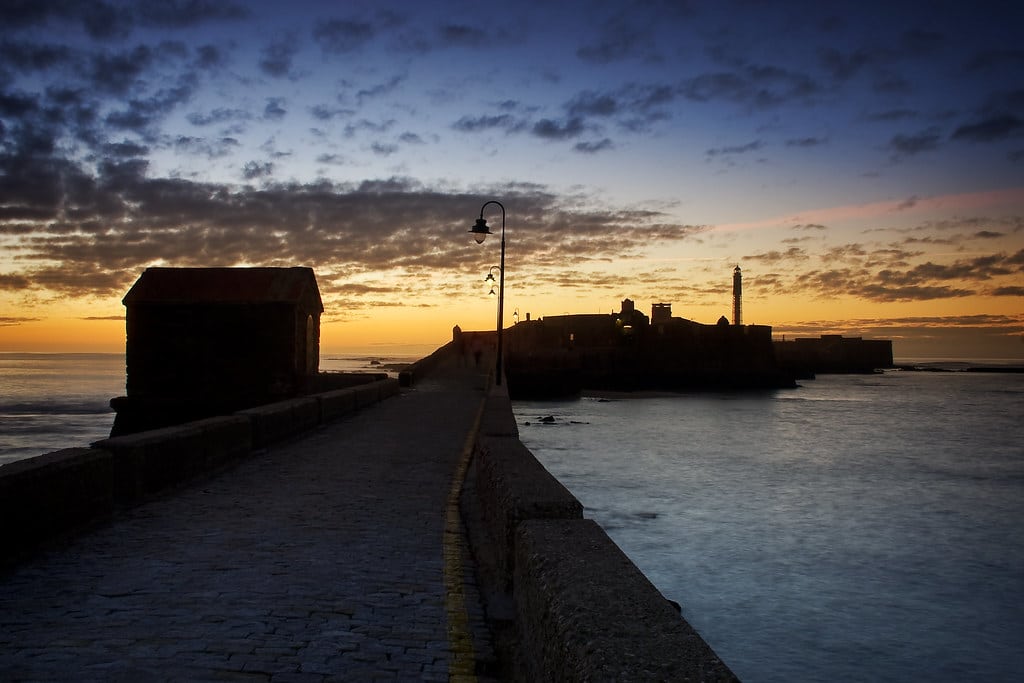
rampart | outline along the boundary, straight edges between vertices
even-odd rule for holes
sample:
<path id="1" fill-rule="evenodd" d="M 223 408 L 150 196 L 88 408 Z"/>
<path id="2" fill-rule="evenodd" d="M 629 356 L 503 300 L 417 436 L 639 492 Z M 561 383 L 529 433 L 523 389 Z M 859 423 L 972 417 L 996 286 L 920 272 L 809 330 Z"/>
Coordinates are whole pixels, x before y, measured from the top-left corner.
<path id="1" fill-rule="evenodd" d="M 733 681 L 737 678 L 679 613 L 678 607 L 665 598 L 594 521 L 583 518 L 583 506 L 521 443 L 507 392 L 492 389 L 485 404 L 473 456 L 472 475 L 463 503 L 487 607 L 499 642 L 513 663 L 512 677 L 518 681 L 664 680 Z"/>

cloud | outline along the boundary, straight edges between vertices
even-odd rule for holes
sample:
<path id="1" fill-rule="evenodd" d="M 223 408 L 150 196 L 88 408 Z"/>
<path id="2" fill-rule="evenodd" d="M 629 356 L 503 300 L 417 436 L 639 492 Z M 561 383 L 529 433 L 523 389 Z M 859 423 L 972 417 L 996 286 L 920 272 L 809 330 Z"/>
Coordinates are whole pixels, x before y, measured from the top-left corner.
<path id="1" fill-rule="evenodd" d="M 40 320 L 40 318 L 34 317 L 12 316 L 0 316 L 0 327 L 15 326 L 30 322 L 36 322 Z M 3 282 L 4 275 L 0 274 L 0 282 Z"/>
<path id="2" fill-rule="evenodd" d="M 2 276 L 5 286 L 79 296 L 120 294 L 147 264 L 159 263 L 183 266 L 250 264 L 277 265 L 301 263 L 313 265 L 329 279 L 339 274 L 401 269 L 444 281 L 445 274 L 478 268 L 479 254 L 467 250 L 461 226 L 495 190 L 485 189 L 482 194 L 440 192 L 401 177 L 344 185 L 327 181 L 266 183 L 257 188 L 147 176 L 148 163 L 142 159 L 103 163 L 95 176 L 77 165 L 52 160 L 21 170 L 18 183 L 0 184 L 4 205 L 21 207 L 22 222 L 0 222 L 0 235 L 19 235 L 19 268 Z M 597 201 L 582 202 L 578 196 L 563 199 L 539 185 L 511 185 L 500 189 L 505 205 L 518 216 L 521 258 L 539 268 L 564 266 L 568 259 L 575 263 L 609 262 L 638 255 L 654 242 L 684 240 L 705 228 L 676 224 L 657 211 L 601 208 Z M 270 179 L 272 164 L 254 161 L 242 167 L 245 179 Z M 0 155 L 0 172 L 19 162 L 9 155 Z M 191 150 L 205 151 L 203 139 L 181 141 Z"/>
<path id="3" fill-rule="evenodd" d="M 909 156 L 937 149 L 941 140 L 941 137 L 936 129 L 931 128 L 917 134 L 911 135 L 907 135 L 899 134 L 892 137 L 887 147 L 898 156 Z"/>
<path id="4" fill-rule="evenodd" d="M 1011 115 L 999 115 L 971 124 L 958 127 L 952 134 L 952 140 L 966 140 L 972 142 L 990 142 L 1002 140 L 1024 132 L 1024 119 Z"/>
<path id="5" fill-rule="evenodd" d="M 762 149 L 764 145 L 763 141 L 758 140 L 741 145 L 729 146 L 714 148 L 710 148 L 706 150 L 706 156 L 713 157 L 728 155 L 744 154 Z"/>
<path id="6" fill-rule="evenodd" d="M 371 149 L 377 156 L 389 156 L 397 152 L 399 149 L 397 145 L 387 143 L 375 142 L 371 144 Z"/>
<path id="7" fill-rule="evenodd" d="M 587 154 L 594 154 L 603 151 L 609 150 L 614 148 L 614 145 L 609 138 L 604 138 L 598 141 L 585 141 L 577 143 L 574 147 L 576 151 Z"/>
<path id="8" fill-rule="evenodd" d="M 217 108 L 205 113 L 196 112 L 186 115 L 187 120 L 192 124 L 196 126 L 205 126 L 229 122 L 248 121 L 253 117 L 248 111 L 234 108 Z"/>
<path id="9" fill-rule="evenodd" d="M 320 104 L 312 106 L 309 110 L 311 115 L 315 118 L 321 121 L 329 121 L 341 117 L 347 117 L 355 114 L 354 110 Z"/>
<path id="10" fill-rule="evenodd" d="M 362 104 L 369 99 L 379 97 L 393 92 L 404 82 L 406 77 L 402 75 L 396 75 L 385 82 L 377 84 L 368 88 L 362 89 L 357 92 L 357 101 Z"/>
<path id="11" fill-rule="evenodd" d="M 576 54 L 583 61 L 602 65 L 632 59 L 638 59 L 649 62 L 661 61 L 661 56 L 654 47 L 655 43 L 649 31 L 643 29 L 635 24 L 632 17 L 623 13 L 612 16 L 604 22 L 595 38 L 577 49 Z"/>
<path id="12" fill-rule="evenodd" d="M 263 114 L 264 120 L 281 120 L 287 113 L 287 109 L 285 108 L 286 100 L 280 97 L 275 97 L 267 99 Z"/>
<path id="13" fill-rule="evenodd" d="M 325 53 L 334 54 L 348 54 L 358 49 L 374 38 L 377 32 L 373 25 L 367 22 L 345 19 L 333 19 L 317 22 L 313 30 L 313 38 Z"/>
<path id="14" fill-rule="evenodd" d="M 786 140 L 785 145 L 789 147 L 808 148 L 821 146 L 827 144 L 827 138 L 806 137 L 804 138 L 792 139 Z"/>
<path id="15" fill-rule="evenodd" d="M 272 176 L 275 165 L 271 162 L 265 162 L 249 161 L 243 167 L 242 175 L 245 179 L 250 180 Z"/>
<path id="16" fill-rule="evenodd" d="M 679 86 L 679 93 L 693 102 L 727 101 L 759 109 L 767 109 L 795 101 L 806 101 L 822 93 L 822 87 L 808 75 L 769 65 L 747 65 L 734 71 L 706 73 L 686 79 Z"/>
<path id="17" fill-rule="evenodd" d="M 483 30 L 477 27 L 461 24 L 445 24 L 438 29 L 438 35 L 440 40 L 445 46 L 474 47 L 484 45 L 487 39 L 487 33 Z"/>
<path id="18" fill-rule="evenodd" d="M 563 121 L 559 121 L 546 118 L 541 119 L 534 123 L 531 128 L 531 132 L 534 136 L 551 140 L 563 140 L 577 137 L 583 133 L 585 128 L 582 117 L 571 117 Z"/>
<path id="19" fill-rule="evenodd" d="M 797 247 L 791 247 L 784 252 L 774 250 L 767 252 L 745 256 L 743 260 L 759 261 L 765 263 L 773 264 L 783 261 L 806 261 L 809 257 L 807 253 L 804 249 Z"/>
<path id="20" fill-rule="evenodd" d="M 200 155 L 210 159 L 224 157 L 230 154 L 240 146 L 237 138 L 225 137 L 214 140 L 185 136 L 179 136 L 174 143 L 174 147 L 177 151 Z"/>
<path id="21" fill-rule="evenodd" d="M 290 40 L 284 39 L 273 43 L 263 48 L 258 65 L 263 73 L 276 78 L 281 78 L 289 75 L 294 57 L 298 50 L 298 46 Z"/>

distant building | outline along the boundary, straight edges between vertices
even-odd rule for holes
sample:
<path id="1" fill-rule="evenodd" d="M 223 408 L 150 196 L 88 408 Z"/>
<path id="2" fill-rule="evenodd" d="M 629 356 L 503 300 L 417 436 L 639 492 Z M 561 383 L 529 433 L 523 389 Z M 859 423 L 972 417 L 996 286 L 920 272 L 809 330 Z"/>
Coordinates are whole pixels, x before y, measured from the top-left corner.
<path id="1" fill-rule="evenodd" d="M 286 268 L 148 268 L 125 296 L 127 396 L 111 401 L 118 413 L 114 433 L 126 433 L 238 410 L 298 394 L 319 372 L 319 319 L 324 310 L 313 269 L 305 267 Z"/>
<path id="2" fill-rule="evenodd" d="M 626 298 L 619 313 L 548 316 L 534 321 L 521 322 L 508 330 L 508 354 L 506 366 L 510 391 L 519 396 L 568 394 L 584 389 L 639 390 L 682 390 L 783 387 L 792 385 L 792 380 L 777 370 L 769 326 L 721 325 L 708 325 L 672 316 L 670 304 L 653 304 L 651 319 L 636 309 L 632 300 Z"/>
<path id="3" fill-rule="evenodd" d="M 671 304 L 669 303 L 654 303 L 652 306 L 651 325 L 657 325 L 667 323 L 672 319 Z"/>
<path id="4" fill-rule="evenodd" d="M 776 356 L 779 366 L 799 376 L 807 377 L 816 374 L 868 373 L 880 369 L 893 367 L 892 340 L 867 340 L 857 337 L 846 338 L 841 335 L 823 335 L 818 338 L 798 338 L 788 341 L 775 341 L 774 345 Z"/>

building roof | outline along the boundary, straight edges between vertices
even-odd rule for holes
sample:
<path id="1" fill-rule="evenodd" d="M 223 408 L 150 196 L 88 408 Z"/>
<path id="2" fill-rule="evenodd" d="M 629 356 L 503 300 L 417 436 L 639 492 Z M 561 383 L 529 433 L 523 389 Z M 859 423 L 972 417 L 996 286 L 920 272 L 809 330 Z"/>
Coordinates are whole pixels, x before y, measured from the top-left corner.
<path id="1" fill-rule="evenodd" d="M 306 303 L 322 313 L 323 307 L 313 269 L 308 267 L 271 268 L 267 267 L 241 268 L 222 267 L 208 268 L 177 268 L 151 267 L 146 269 L 121 301 L 126 306 L 141 304 L 196 304 Z"/>

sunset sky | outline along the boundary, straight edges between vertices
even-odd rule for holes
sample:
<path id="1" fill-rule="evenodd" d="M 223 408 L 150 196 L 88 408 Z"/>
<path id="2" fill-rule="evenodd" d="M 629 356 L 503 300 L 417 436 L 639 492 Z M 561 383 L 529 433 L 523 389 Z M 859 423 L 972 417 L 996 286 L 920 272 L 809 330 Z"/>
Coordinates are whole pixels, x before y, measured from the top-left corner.
<path id="1" fill-rule="evenodd" d="M 732 269 L 743 268 L 745 323 L 772 325 L 778 338 L 832 333 L 893 339 L 896 357 L 1024 357 L 1024 4 L 1008 2 L 773 2 L 472 2 L 289 2 L 8 0 L 0 5 L 0 351 L 123 351 L 123 295 L 147 266 L 312 266 L 326 307 L 321 334 L 325 354 L 354 350 L 418 354 L 446 342 L 455 323 L 466 329 L 493 329 L 496 306 L 482 280 L 499 258 L 497 238 L 476 246 L 467 234 L 485 201 L 498 199 L 507 210 L 506 318 L 613 311 L 627 296 L 649 315 L 652 302 L 671 303 L 674 315 L 710 324 L 731 312 Z M 485 217 L 500 229 L 501 212 L 491 205 Z"/>

